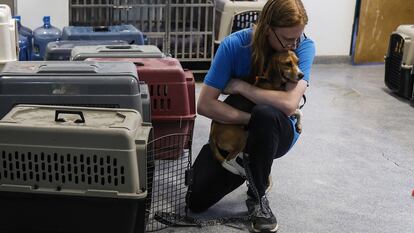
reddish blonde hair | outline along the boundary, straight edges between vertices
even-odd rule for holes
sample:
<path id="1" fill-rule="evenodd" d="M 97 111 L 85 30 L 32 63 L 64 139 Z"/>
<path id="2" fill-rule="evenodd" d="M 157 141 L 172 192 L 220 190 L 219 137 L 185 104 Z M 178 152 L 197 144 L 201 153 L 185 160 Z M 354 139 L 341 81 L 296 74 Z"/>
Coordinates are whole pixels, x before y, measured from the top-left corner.
<path id="1" fill-rule="evenodd" d="M 299 25 L 306 25 L 308 22 L 308 16 L 301 0 L 268 0 L 264 7 L 254 28 L 254 31 L 252 43 L 252 70 L 254 75 L 262 75 L 265 67 L 265 61 L 272 50 L 268 41 L 267 32 L 270 27 L 291 27 Z"/>

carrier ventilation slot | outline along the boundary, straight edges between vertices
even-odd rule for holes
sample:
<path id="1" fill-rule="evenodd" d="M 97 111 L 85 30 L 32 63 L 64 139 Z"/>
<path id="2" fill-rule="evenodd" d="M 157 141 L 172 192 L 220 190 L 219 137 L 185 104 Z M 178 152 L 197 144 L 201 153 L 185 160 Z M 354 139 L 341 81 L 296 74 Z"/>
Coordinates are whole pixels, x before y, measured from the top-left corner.
<path id="1" fill-rule="evenodd" d="M 7 181 L 18 184 L 31 184 L 39 182 L 47 182 L 55 184 L 77 184 L 100 185 L 104 186 L 109 185 L 117 186 L 126 184 L 125 167 L 120 165 L 117 159 L 110 156 L 86 155 L 82 154 L 78 155 L 73 154 L 43 153 L 22 153 L 18 151 L 8 151 L 2 150 L 0 158 L 1 169 L 0 172 L 0 183 Z"/>
<path id="2" fill-rule="evenodd" d="M 395 34 L 391 36 L 390 51 L 389 60 L 387 65 L 388 67 L 388 78 L 389 82 L 392 87 L 393 88 L 399 90 L 401 86 L 401 69 L 403 53 L 404 43 L 404 39 L 399 35 Z"/>
<path id="3" fill-rule="evenodd" d="M 152 109 L 155 110 L 161 110 L 165 111 L 171 109 L 171 98 L 169 98 L 169 96 L 168 85 L 162 84 L 164 85 L 150 85 L 150 95 L 152 99 Z"/>
<path id="4" fill-rule="evenodd" d="M 233 20 L 232 33 L 246 28 L 250 28 L 257 20 L 260 13 L 260 11 L 248 11 L 235 15 L 233 18 Z"/>

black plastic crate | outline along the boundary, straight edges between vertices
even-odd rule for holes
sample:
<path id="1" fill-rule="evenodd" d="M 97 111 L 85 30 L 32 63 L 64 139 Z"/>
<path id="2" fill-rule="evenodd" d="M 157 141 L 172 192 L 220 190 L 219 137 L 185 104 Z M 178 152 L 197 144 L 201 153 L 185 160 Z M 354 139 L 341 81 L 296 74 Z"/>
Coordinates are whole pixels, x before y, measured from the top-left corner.
<path id="1" fill-rule="evenodd" d="M 59 195 L 52 195 L 42 194 L 36 195 L 18 192 L 0 192 L 0 205 L 3 210 L 14 210 L 12 211 L 0 211 L 0 218 L 8 221 L 2 221 L 0 225 L 0 231 L 10 233 L 53 233 L 57 232 L 62 233 L 88 233 L 92 232 L 107 233 L 141 233 L 145 231 L 145 227 L 144 223 L 145 215 L 144 209 L 145 203 L 145 199 L 140 200 L 108 198 L 82 197 Z M 51 231 L 51 229 L 57 230 L 59 231 Z"/>
<path id="2" fill-rule="evenodd" d="M 388 88 L 399 95 L 407 99 L 411 99 L 413 92 L 413 80 L 412 67 L 405 64 L 403 64 L 403 60 L 404 44 L 405 44 L 404 39 L 401 35 L 397 34 L 391 34 L 390 39 L 388 53 L 385 59 L 385 83 Z"/>

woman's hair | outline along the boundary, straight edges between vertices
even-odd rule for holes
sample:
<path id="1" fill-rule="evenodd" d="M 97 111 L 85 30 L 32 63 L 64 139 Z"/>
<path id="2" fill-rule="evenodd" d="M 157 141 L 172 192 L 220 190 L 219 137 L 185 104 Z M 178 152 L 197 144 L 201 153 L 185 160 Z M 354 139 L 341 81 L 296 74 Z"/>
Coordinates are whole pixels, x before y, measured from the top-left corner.
<path id="1" fill-rule="evenodd" d="M 254 75 L 262 75 L 264 68 L 264 64 L 267 56 L 272 49 L 269 44 L 267 34 L 269 27 L 290 27 L 300 25 L 306 25 L 308 22 L 308 16 L 301 0 L 268 0 L 264 7 L 254 28 L 254 31 L 252 45 L 252 70 Z"/>

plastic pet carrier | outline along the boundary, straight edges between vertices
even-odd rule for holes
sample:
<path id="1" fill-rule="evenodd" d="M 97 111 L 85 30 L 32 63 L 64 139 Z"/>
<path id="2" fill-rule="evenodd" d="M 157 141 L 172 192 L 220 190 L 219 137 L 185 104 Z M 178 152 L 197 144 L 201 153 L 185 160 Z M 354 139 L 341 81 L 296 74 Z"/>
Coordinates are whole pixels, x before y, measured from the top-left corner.
<path id="1" fill-rule="evenodd" d="M 103 27 L 94 27 L 72 26 L 67 26 L 63 28 L 62 36 L 62 40 L 123 40 L 128 42 L 128 44 L 132 44 L 143 45 L 144 43 L 144 38 L 143 33 L 132 25 L 128 24 L 123 25 L 119 25 Z"/>
<path id="2" fill-rule="evenodd" d="M 176 133 L 182 133 L 192 135 L 196 115 L 195 106 L 195 83 L 193 75 L 190 71 L 184 70 L 177 59 L 173 58 L 107 58 L 103 59 L 87 59 L 89 60 L 102 61 L 106 60 L 117 61 L 128 61 L 133 62 L 136 66 L 139 79 L 148 84 L 151 101 L 151 108 L 152 122 L 154 129 L 154 137 L 157 138 Z M 189 138 L 183 142 L 185 143 L 184 148 L 188 148 L 188 143 L 191 138 Z"/>
<path id="3" fill-rule="evenodd" d="M 46 48 L 45 60 L 70 60 L 72 50 L 75 46 L 79 46 L 102 45 L 125 45 L 129 44 L 125 41 L 119 40 L 75 40 L 71 41 L 62 41 L 52 42 L 48 43 L 48 44 Z"/>
<path id="4" fill-rule="evenodd" d="M 414 25 L 401 25 L 391 34 L 390 38 L 387 55 L 385 57 L 385 83 L 387 87 L 399 95 L 407 99 L 411 99 L 413 94 L 413 76 L 414 50 Z"/>
<path id="5" fill-rule="evenodd" d="M 71 56 L 71 60 L 77 61 L 81 61 L 90 58 L 116 58 L 114 57 L 121 58 L 161 58 L 166 56 L 159 50 L 159 48 L 153 45 L 103 45 L 99 46 L 78 46 L 73 49 Z"/>
<path id="6" fill-rule="evenodd" d="M 267 1 L 266 0 L 250 1 L 243 1 L 221 0 L 216 0 L 215 3 L 216 14 L 215 15 L 215 43 L 220 44 L 223 39 L 231 33 L 242 29 L 251 27 L 252 24 L 255 23 L 258 18 L 259 13 L 262 11 L 263 7 Z"/>
<path id="7" fill-rule="evenodd" d="M 37 233 L 41 232 L 80 233 L 88 232 L 111 233 L 140 233 L 145 231 L 147 184 L 147 147 L 151 132 L 151 125 L 143 122 L 139 113 L 130 109 L 113 109 L 28 105 L 18 105 L 0 121 L 0 203 L 2 211 L 0 211 L 0 232 L 14 232 Z"/>
<path id="8" fill-rule="evenodd" d="M 111 108 L 123 108 L 134 109 L 138 111 L 142 114 L 144 121 L 149 122 L 151 118 L 149 89 L 147 85 L 139 81 L 136 68 L 132 62 L 82 62 L 60 61 L 28 61 L 26 62 L 11 62 L 7 64 L 0 75 L 0 118 L 12 109 L 14 105 L 19 104 L 65 105 L 70 106 L 77 106 Z"/>
<path id="9" fill-rule="evenodd" d="M 6 63 L 12 61 L 16 61 L 18 57 L 18 34 L 16 20 L 11 18 L 11 11 L 9 6 L 4 4 L 0 4 L 0 72 Z"/>

